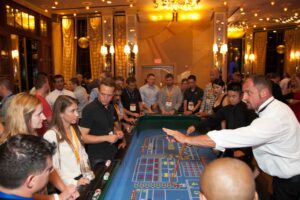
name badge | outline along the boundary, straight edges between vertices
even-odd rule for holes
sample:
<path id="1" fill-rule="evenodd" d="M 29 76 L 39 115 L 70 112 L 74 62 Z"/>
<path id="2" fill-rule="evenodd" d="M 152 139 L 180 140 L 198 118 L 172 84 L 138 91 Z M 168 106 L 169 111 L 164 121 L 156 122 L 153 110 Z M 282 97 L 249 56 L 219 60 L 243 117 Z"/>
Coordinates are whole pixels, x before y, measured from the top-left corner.
<path id="1" fill-rule="evenodd" d="M 191 111 L 194 109 L 194 102 L 188 102 L 188 110 Z"/>
<path id="2" fill-rule="evenodd" d="M 167 101 L 166 104 L 167 107 L 171 107 L 172 106 L 172 102 L 171 101 Z"/>
<path id="3" fill-rule="evenodd" d="M 131 112 L 135 112 L 136 110 L 136 104 L 130 104 L 130 110 Z"/>

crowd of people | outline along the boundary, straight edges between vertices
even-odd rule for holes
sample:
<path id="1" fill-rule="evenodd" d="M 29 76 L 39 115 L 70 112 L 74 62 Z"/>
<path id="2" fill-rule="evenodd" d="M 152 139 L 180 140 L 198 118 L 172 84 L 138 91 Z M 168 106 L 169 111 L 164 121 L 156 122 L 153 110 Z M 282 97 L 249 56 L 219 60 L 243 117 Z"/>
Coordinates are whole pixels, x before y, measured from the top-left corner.
<path id="1" fill-rule="evenodd" d="M 76 187 L 87 184 L 94 178 L 93 169 L 100 163 L 114 159 L 119 150 L 125 148 L 127 144 L 126 137 L 131 131 L 139 117 L 147 113 L 151 114 L 172 115 L 176 114 L 187 115 L 195 115 L 201 118 L 198 124 L 191 125 L 187 130 L 188 135 L 197 130 L 204 132 L 211 131 L 206 135 L 191 137 L 182 134 L 176 131 L 163 129 L 178 142 L 202 146 L 213 147 L 222 151 L 219 156 L 225 156 L 237 158 L 246 162 L 253 171 L 252 159 L 256 159 L 260 168 L 274 177 L 274 199 L 291 199 L 284 197 L 286 189 L 282 186 L 283 179 L 293 178 L 293 183 L 299 184 L 300 149 L 300 76 L 296 74 L 291 77 L 287 76 L 281 80 L 275 75 L 249 77 L 243 80 L 241 74 L 235 73 L 232 79 L 227 84 L 221 79 L 218 69 L 212 68 L 210 74 L 210 81 L 203 90 L 197 84 L 197 77 L 193 74 L 182 80 L 181 85 L 176 85 L 173 74 L 168 73 L 165 77 L 165 85 L 161 88 L 156 85 L 156 76 L 151 73 L 147 75 L 145 84 L 138 89 L 136 80 L 133 76 L 126 79 L 119 77 L 113 79 L 109 73 L 105 73 L 101 78 L 92 82 L 84 82 L 80 74 L 70 80 L 70 84 L 66 85 L 63 75 L 54 75 L 53 80 L 53 90 L 50 91 L 50 80 L 46 73 L 38 73 L 34 81 L 34 88 L 28 93 L 14 94 L 12 85 L 8 79 L 0 79 L 1 112 L 0 141 L 0 166 L 1 170 L 0 197 L 20 187 L 24 189 L 24 193 L 13 193 L 11 194 L 38 199 L 75 199 L 79 196 Z M 8 168 L 13 161 L 14 157 L 24 169 L 24 175 L 16 177 L 16 171 Z M 47 195 L 44 187 L 48 181 L 49 176 L 49 181 L 60 193 Z M 38 152 L 43 152 L 36 157 L 31 159 L 33 163 L 28 166 L 24 164 L 26 159 L 30 159 Z M 44 182 L 38 183 L 34 181 L 37 176 L 44 176 Z M 1 180 L 10 179 L 11 176 L 16 178 L 16 184 Z M 200 190 L 204 191 L 213 184 L 209 183 Z M 250 184 L 251 194 L 251 199 L 255 198 L 253 189 Z M 203 192 L 207 199 L 217 199 L 210 197 L 209 193 Z M 18 158 L 18 154 L 24 154 L 24 160 Z M 290 183 L 289 187 L 294 188 L 295 184 Z M 229 163 L 237 161 L 229 159 Z M 253 147 L 254 158 L 251 148 Z"/>

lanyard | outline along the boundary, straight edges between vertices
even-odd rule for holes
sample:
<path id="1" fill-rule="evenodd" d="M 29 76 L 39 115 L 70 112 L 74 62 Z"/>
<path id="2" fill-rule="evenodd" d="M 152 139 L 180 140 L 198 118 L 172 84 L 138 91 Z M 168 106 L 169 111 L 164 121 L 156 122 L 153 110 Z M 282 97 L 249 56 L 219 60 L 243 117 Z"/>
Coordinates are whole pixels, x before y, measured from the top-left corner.
<path id="1" fill-rule="evenodd" d="M 76 158 L 77 158 L 77 161 L 80 162 L 80 152 L 79 154 L 80 147 L 79 140 L 73 127 L 71 127 L 72 138 L 71 142 L 72 140 L 72 144 L 71 147 L 74 153 Z M 75 144 L 74 146 L 73 141 L 74 139 Z"/>
<path id="2" fill-rule="evenodd" d="M 0 198 L 8 199 L 17 200 L 33 200 L 33 198 L 28 198 L 15 195 L 11 194 L 7 194 L 2 192 L 0 192 Z"/>
<path id="3" fill-rule="evenodd" d="M 172 96 L 173 92 L 173 85 L 170 91 L 167 86 L 166 88 L 167 100 L 170 101 L 171 101 Z"/>
<path id="4" fill-rule="evenodd" d="M 134 100 L 135 96 L 134 92 L 135 91 L 131 92 L 126 88 L 126 91 L 130 100 Z"/>
<path id="5" fill-rule="evenodd" d="M 117 113 L 118 117 L 118 121 L 122 120 L 121 119 L 121 116 L 119 108 L 120 107 L 116 104 L 114 104 L 114 107 Z"/>

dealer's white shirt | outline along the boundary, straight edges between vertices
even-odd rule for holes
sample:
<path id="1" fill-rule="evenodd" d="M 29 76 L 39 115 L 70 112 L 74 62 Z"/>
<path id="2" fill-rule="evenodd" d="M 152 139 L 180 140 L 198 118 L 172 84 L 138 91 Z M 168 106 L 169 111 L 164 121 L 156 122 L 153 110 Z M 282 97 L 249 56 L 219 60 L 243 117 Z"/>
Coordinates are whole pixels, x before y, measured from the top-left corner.
<path id="1" fill-rule="evenodd" d="M 280 178 L 288 178 L 300 174 L 300 125 L 291 109 L 285 104 L 272 97 L 262 104 L 258 110 L 262 110 L 267 104 L 267 106 L 263 111 L 259 112 L 259 118 L 255 119 L 249 126 L 231 130 L 212 131 L 207 134 L 216 144 L 217 149 L 225 148 L 246 147 L 253 146 L 253 153 L 260 168 L 265 172 L 272 176 L 276 176 Z"/>

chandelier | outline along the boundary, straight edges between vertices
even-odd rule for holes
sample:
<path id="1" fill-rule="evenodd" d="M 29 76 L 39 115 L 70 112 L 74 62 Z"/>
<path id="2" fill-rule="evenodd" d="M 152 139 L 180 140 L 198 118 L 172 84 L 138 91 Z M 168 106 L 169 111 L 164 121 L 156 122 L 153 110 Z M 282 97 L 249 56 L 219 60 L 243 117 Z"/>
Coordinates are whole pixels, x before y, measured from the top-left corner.
<path id="1" fill-rule="evenodd" d="M 175 10 L 173 11 L 182 10 L 190 10 L 197 9 L 199 6 L 200 0 L 153 0 L 154 6 L 154 8 L 169 10 Z"/>

